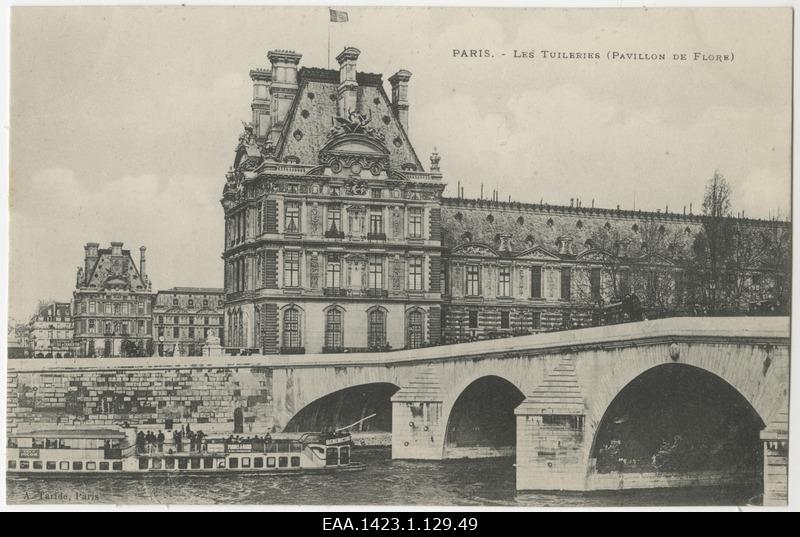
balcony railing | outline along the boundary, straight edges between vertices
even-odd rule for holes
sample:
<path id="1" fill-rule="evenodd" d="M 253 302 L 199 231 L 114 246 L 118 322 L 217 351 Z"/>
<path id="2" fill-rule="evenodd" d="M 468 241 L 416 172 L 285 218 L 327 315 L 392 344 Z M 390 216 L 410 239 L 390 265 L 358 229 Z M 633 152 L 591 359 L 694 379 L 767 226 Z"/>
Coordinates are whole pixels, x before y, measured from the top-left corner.
<path id="1" fill-rule="evenodd" d="M 280 347 L 279 349 L 279 353 L 282 354 L 305 354 L 305 348 L 303 347 Z"/>
<path id="2" fill-rule="evenodd" d="M 323 295 L 329 297 L 343 297 L 348 295 L 348 290 L 340 288 L 332 287 L 323 288 Z"/>
<path id="3" fill-rule="evenodd" d="M 388 290 L 384 289 L 372 288 L 366 289 L 366 294 L 368 297 L 379 298 L 384 298 L 388 297 Z"/>
<path id="4" fill-rule="evenodd" d="M 329 230 L 324 232 L 324 237 L 326 238 L 341 239 L 339 240 L 344 239 L 345 235 L 344 231 Z"/>
<path id="5" fill-rule="evenodd" d="M 367 237 L 368 240 L 382 241 L 386 241 L 387 238 L 385 233 L 368 232 Z"/>

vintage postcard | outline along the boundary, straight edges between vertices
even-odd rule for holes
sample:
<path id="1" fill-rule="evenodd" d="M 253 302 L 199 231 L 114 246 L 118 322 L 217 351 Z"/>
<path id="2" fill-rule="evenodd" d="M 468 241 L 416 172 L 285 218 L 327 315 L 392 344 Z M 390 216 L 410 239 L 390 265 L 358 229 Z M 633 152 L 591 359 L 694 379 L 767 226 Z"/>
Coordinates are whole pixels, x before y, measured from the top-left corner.
<path id="1" fill-rule="evenodd" d="M 10 16 L 9 241 L 3 464 L 6 508 L 34 505 L 158 505 L 532 507 L 788 506 L 792 202 L 793 12 L 791 8 L 602 9 L 350 7 L 12 7 Z M 433 521 L 411 517 L 377 529 L 370 519 L 348 521 L 365 529 L 433 530 Z M 440 529 L 476 531 L 478 519 L 452 516 Z"/>

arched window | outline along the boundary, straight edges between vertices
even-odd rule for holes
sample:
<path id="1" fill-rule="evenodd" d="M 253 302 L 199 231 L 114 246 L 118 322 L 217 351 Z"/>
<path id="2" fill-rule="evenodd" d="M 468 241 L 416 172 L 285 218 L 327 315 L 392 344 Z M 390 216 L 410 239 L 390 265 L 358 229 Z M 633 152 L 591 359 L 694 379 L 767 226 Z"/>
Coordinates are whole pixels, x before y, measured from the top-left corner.
<path id="1" fill-rule="evenodd" d="M 299 349 L 301 346 L 300 317 L 299 312 L 296 308 L 289 308 L 283 313 L 283 319 L 282 346 L 287 349 Z"/>
<path id="2" fill-rule="evenodd" d="M 325 347 L 329 349 L 340 349 L 343 347 L 342 324 L 342 311 L 334 308 L 329 310 L 326 315 L 325 336 Z"/>
<path id="3" fill-rule="evenodd" d="M 383 348 L 386 344 L 386 316 L 383 310 L 376 308 L 368 312 L 368 346 L 371 348 Z"/>
<path id="4" fill-rule="evenodd" d="M 407 348 L 418 348 L 422 346 L 424 342 L 424 313 L 419 310 L 410 311 L 408 318 L 408 333 Z"/>

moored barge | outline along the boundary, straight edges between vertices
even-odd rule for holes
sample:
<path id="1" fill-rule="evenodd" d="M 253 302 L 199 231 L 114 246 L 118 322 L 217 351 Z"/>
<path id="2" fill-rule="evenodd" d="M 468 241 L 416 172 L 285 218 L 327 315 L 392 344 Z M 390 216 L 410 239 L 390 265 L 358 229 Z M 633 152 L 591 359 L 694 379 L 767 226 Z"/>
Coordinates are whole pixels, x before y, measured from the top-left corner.
<path id="1" fill-rule="evenodd" d="M 155 475 L 296 474 L 300 473 L 353 471 L 364 470 L 364 464 L 351 461 L 352 440 L 350 434 L 330 433 L 308 433 L 296 439 L 274 440 L 270 438 L 207 437 L 201 446 L 196 446 L 194 450 L 183 451 L 182 446 L 158 445 L 152 444 L 142 448 L 136 441 L 137 429 L 59 429 L 35 431 L 10 435 L 7 451 L 7 473 L 9 477 L 62 476 Z"/>

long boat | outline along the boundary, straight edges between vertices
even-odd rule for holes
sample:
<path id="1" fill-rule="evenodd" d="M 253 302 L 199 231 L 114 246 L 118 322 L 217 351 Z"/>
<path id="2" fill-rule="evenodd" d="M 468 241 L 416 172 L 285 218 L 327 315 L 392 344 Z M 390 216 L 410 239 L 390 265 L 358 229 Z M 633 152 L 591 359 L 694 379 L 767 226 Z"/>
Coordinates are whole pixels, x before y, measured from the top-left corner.
<path id="1" fill-rule="evenodd" d="M 183 445 L 149 443 L 146 447 L 136 442 L 137 432 L 135 428 L 121 429 L 57 429 L 34 431 L 10 435 L 7 451 L 7 476 L 12 477 L 29 477 L 129 475 L 157 475 L 294 474 L 316 472 L 358 471 L 365 468 L 364 464 L 351 461 L 352 435 L 341 433 L 307 433 L 296 439 L 273 440 L 268 438 L 207 437 L 192 450 L 182 450 Z"/>

